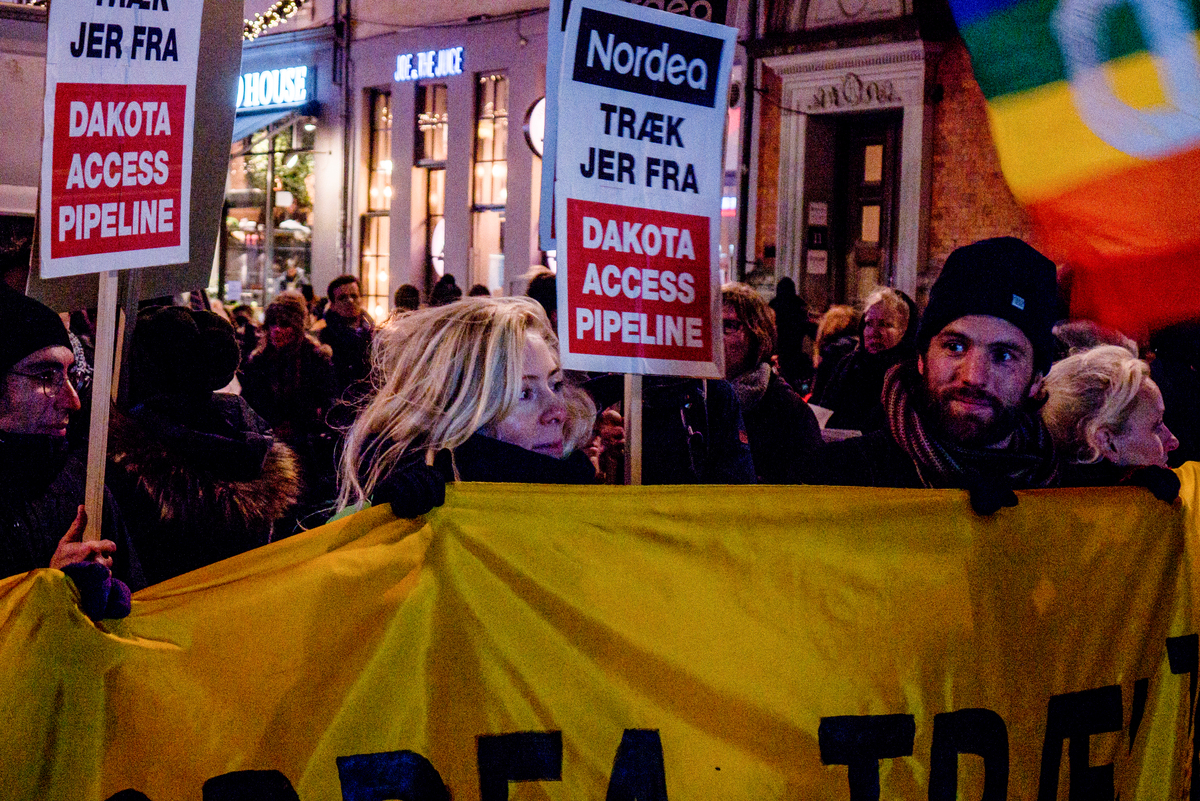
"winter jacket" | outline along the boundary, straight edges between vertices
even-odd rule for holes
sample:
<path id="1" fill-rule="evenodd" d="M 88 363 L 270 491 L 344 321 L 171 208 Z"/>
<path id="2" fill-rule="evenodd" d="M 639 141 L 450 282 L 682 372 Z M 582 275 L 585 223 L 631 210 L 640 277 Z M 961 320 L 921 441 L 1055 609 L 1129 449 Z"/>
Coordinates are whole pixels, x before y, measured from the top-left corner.
<path id="1" fill-rule="evenodd" d="M 149 583 L 156 583 L 270 542 L 274 524 L 299 500 L 301 487 L 296 457 L 289 447 L 273 438 L 267 425 L 241 397 L 219 393 L 206 397 L 156 396 L 135 407 L 126 415 L 114 414 L 109 451 L 108 481 L 126 516 Z"/>
<path id="2" fill-rule="evenodd" d="M 65 438 L 45 435 L 0 433 L 0 578 L 15 575 L 35 569 L 48 567 L 60 541 L 76 517 L 78 506 L 83 503 L 86 480 L 86 463 L 81 452 L 68 453 Z M 119 507 L 110 492 L 105 490 L 101 536 L 116 543 L 117 549 L 113 557 L 113 574 L 135 591 L 146 585 L 140 562 Z"/>
<path id="3" fill-rule="evenodd" d="M 903 342 L 895 347 L 872 355 L 860 344 L 849 354 L 841 359 L 824 389 L 819 405 L 834 411 L 826 425 L 829 429 L 846 429 L 866 432 L 886 426 L 881 399 L 884 376 L 896 363 L 916 356 L 911 344 Z"/>
<path id="4" fill-rule="evenodd" d="M 757 478 L 760 483 L 786 483 L 788 476 L 789 465 L 810 455 L 822 444 L 819 422 L 806 402 L 779 376 L 770 371 L 766 391 L 755 403 L 741 409 Z"/>
<path id="5" fill-rule="evenodd" d="M 329 409 L 334 395 L 334 378 L 328 349 L 307 337 L 302 337 L 295 351 L 283 351 L 269 346 L 253 353 L 243 371 L 242 395 L 250 405 L 271 427 L 279 437 L 295 447 L 307 436 L 326 431 L 324 415 Z"/>
<path id="6" fill-rule="evenodd" d="M 794 462 L 789 473 L 791 483 L 822 485 L 886 487 L 897 488 L 920 488 L 924 487 L 913 460 L 894 439 L 886 427 L 861 436 L 825 444 L 813 453 L 808 460 Z"/>
<path id="7" fill-rule="evenodd" d="M 458 480 L 476 482 L 563 484 L 596 484 L 596 470 L 592 463 L 582 451 L 574 451 L 565 458 L 559 459 L 532 451 L 477 433 L 452 451 L 444 450 L 435 458 L 434 465 L 448 482 L 456 479 L 453 471 L 457 468 Z"/>
<path id="8" fill-rule="evenodd" d="M 370 370 L 370 352 L 374 329 L 371 319 L 364 314 L 355 321 L 327 310 L 324 317 L 325 325 L 319 332 L 319 341 L 332 350 L 332 365 L 334 372 L 334 397 L 351 401 L 365 393 Z M 351 396 L 347 398 L 347 391 L 352 389 Z"/>

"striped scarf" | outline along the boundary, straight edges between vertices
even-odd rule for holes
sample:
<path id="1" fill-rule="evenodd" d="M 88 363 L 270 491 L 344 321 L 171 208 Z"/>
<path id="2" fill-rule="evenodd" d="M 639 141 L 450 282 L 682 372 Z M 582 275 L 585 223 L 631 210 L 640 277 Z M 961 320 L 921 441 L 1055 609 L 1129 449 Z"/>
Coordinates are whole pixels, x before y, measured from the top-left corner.
<path id="1" fill-rule="evenodd" d="M 890 430 L 895 440 L 913 461 L 924 486 L 932 488 L 961 488 L 973 485 L 977 478 L 993 479 L 1006 478 L 1013 490 L 1058 486 L 1060 482 L 1059 464 L 1050 435 L 1040 417 L 1021 410 L 1017 418 L 1012 438 L 1004 448 L 966 447 L 931 436 L 912 401 L 912 392 L 921 378 L 912 360 L 894 366 L 885 376 L 882 397 Z"/>

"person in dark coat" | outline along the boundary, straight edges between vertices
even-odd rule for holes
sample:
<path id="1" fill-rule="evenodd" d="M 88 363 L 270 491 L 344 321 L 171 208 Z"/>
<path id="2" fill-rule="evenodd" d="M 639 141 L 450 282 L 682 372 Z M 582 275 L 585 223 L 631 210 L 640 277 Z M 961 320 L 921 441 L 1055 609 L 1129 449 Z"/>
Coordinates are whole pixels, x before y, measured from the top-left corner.
<path id="1" fill-rule="evenodd" d="M 771 369 L 770 358 L 774 350 L 776 334 L 773 312 L 752 287 L 737 282 L 722 286 L 725 369 L 739 402 L 759 483 L 782 483 L 786 481 L 789 465 L 814 451 L 822 442 L 819 425 L 813 412 L 798 394 Z"/>
<path id="2" fill-rule="evenodd" d="M 334 376 L 329 349 L 306 334 L 307 306 L 299 295 L 286 293 L 277 297 L 267 308 L 264 322 L 265 334 L 260 345 L 251 356 L 243 371 L 242 396 L 270 427 L 274 436 L 292 448 L 300 462 L 304 494 L 298 513 L 301 517 L 331 504 L 335 492 L 336 470 L 332 432 L 326 418 L 334 400 Z"/>
<path id="3" fill-rule="evenodd" d="M 732 384 L 726 380 L 657 376 L 645 376 L 643 386 L 642 421 L 642 483 L 648 485 L 677 484 L 754 484 L 757 480 L 748 435 Z M 585 383 L 584 387 L 594 400 L 597 408 L 606 409 L 622 400 L 624 375 L 611 373 L 597 376 Z M 624 448 L 625 435 L 623 421 L 618 435 Z"/>
<path id="4" fill-rule="evenodd" d="M 820 319 L 814 345 L 814 365 L 815 371 L 809 401 L 820 406 L 826 388 L 837 366 L 844 357 L 853 351 L 859 342 L 858 331 L 860 319 L 855 309 L 847 305 L 834 305 L 829 307 Z"/>
<path id="5" fill-rule="evenodd" d="M 816 325 L 809 321 L 807 304 L 797 293 L 794 281 L 789 277 L 782 277 L 777 284 L 775 295 L 768 305 L 774 313 L 777 333 L 776 351 L 780 373 L 792 387 L 811 386 L 814 373 L 813 360 L 804 345 L 806 337 L 816 337 Z"/>
<path id="6" fill-rule="evenodd" d="M 79 563 L 96 563 L 135 591 L 145 585 L 140 563 L 117 504 L 106 488 L 100 541 L 81 541 L 87 518 L 82 506 L 87 472 L 83 453 L 71 451 L 66 437 L 70 418 L 81 408 L 72 373 L 75 358 L 67 331 L 58 315 L 44 305 L 0 283 L 0 578 L 48 567 L 63 569 Z"/>
<path id="7" fill-rule="evenodd" d="M 275 522 L 300 500 L 299 467 L 292 449 L 273 438 L 269 426 L 241 397 L 213 391 L 227 385 L 239 365 L 239 348 L 233 328 L 217 315 L 170 306 L 145 309 L 135 326 L 131 362 L 130 409 L 113 415 L 107 479 L 126 516 L 149 583 L 156 583 L 270 542 Z"/>
<path id="8" fill-rule="evenodd" d="M 882 288 L 872 293 L 866 300 L 860 342 L 851 353 L 841 359 L 817 404 L 834 412 L 826 424 L 826 429 L 846 429 L 865 432 L 881 428 L 886 424 L 881 398 L 884 376 L 895 365 L 916 356 L 914 343 L 919 322 L 915 303 L 905 293 L 889 288 Z"/>
<path id="9" fill-rule="evenodd" d="M 362 307 L 358 279 L 351 275 L 340 275 L 328 285 L 329 304 L 323 316 L 324 324 L 319 333 L 319 341 L 330 348 L 334 377 L 334 397 L 351 404 L 356 403 L 369 389 L 370 353 L 374 324 Z"/>
<path id="10" fill-rule="evenodd" d="M 591 438 L 595 409 L 584 393 L 567 391 L 558 359 L 557 341 L 540 306 L 524 297 L 494 298 L 468 297 L 449 305 L 393 316 L 376 332 L 380 385 L 347 434 L 341 465 L 338 509 L 360 508 L 367 503 L 390 503 L 397 516 L 416 516 L 443 502 L 445 482 L 479 480 L 508 482 L 595 483 L 597 470 L 581 449 Z"/>
<path id="11" fill-rule="evenodd" d="M 917 339 L 918 359 L 894 366 L 885 377 L 883 395 L 888 427 L 864 436 L 824 445 L 811 462 L 796 471 L 807 483 L 867 486 L 957 488 L 970 490 L 972 506 L 983 515 L 1017 503 L 1013 490 L 1057 486 L 1062 476 L 1052 437 L 1037 412 L 1042 399 L 1042 385 L 1054 348 L 1051 330 L 1058 309 L 1055 264 L 1021 240 L 1006 237 L 981 241 L 953 251 L 933 287 Z"/>

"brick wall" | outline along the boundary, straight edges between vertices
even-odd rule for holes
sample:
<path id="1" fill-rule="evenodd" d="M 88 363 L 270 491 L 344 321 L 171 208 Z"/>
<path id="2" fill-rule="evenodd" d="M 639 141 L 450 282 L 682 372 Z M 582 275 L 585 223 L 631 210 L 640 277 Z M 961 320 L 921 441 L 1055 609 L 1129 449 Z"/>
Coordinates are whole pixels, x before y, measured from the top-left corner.
<path id="1" fill-rule="evenodd" d="M 969 55 L 961 39 L 949 42 L 938 66 L 937 79 L 945 94 L 934 108 L 932 191 L 928 262 L 918 279 L 918 293 L 923 296 L 936 277 L 950 252 L 960 246 L 988 237 L 1010 235 L 1031 240 L 1030 220 L 1005 184 L 988 125 L 985 99 L 972 73 Z"/>

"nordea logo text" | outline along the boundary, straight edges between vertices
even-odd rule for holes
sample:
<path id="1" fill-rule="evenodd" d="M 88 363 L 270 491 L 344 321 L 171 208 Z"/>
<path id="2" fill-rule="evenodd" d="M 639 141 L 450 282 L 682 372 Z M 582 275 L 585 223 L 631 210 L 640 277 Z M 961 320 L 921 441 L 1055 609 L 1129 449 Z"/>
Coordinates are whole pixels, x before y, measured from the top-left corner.
<path id="1" fill-rule="evenodd" d="M 613 15 L 584 7 L 581 14 L 573 76 L 574 80 L 701 106 L 713 107 L 722 46 L 721 39 Z"/>

